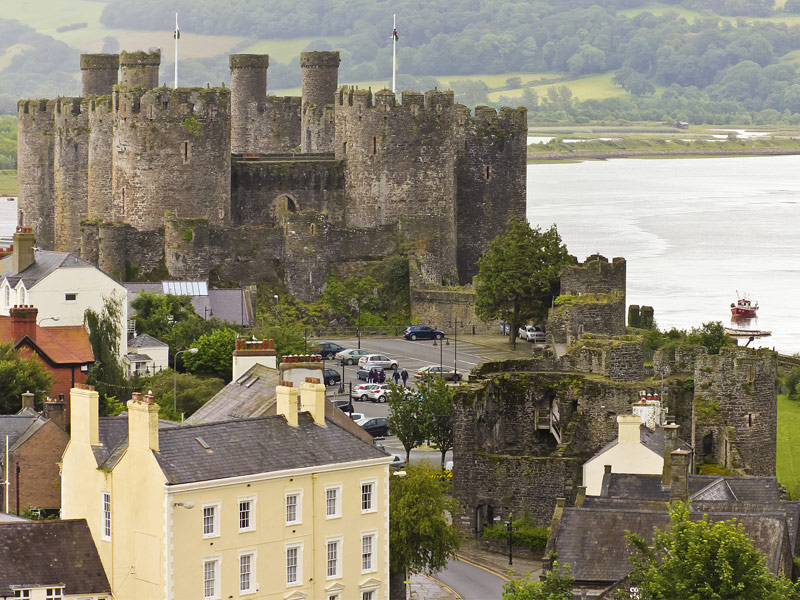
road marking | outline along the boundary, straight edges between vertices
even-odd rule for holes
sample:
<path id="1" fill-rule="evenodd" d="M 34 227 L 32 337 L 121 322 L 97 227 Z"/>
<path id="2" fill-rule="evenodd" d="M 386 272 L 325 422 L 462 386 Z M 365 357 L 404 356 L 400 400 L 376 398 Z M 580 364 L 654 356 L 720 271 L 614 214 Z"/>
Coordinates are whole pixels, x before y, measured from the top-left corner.
<path id="1" fill-rule="evenodd" d="M 425 577 L 437 584 L 449 592 L 454 596 L 456 600 L 463 600 L 462 596 L 449 586 L 435 577 L 426 573 L 422 572 L 416 571 L 416 573 Z"/>
<path id="2" fill-rule="evenodd" d="M 505 581 L 511 580 L 506 576 L 491 569 L 467 559 L 460 555 L 457 555 L 457 559 L 470 565 L 474 567 L 479 568 Z"/>

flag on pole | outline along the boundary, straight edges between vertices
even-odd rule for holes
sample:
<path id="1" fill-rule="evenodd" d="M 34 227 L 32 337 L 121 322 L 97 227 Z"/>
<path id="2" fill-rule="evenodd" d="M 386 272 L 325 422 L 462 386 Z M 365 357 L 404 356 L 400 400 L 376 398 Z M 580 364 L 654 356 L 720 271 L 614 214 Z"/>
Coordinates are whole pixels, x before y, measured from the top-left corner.
<path id="1" fill-rule="evenodd" d="M 394 28 L 392 34 L 392 38 L 395 42 L 398 41 L 398 37 L 397 30 L 398 29 Z"/>
<path id="2" fill-rule="evenodd" d="M 176 26 L 176 28 L 173 35 L 174 39 L 179 40 L 180 38 L 180 32 L 178 28 Z"/>

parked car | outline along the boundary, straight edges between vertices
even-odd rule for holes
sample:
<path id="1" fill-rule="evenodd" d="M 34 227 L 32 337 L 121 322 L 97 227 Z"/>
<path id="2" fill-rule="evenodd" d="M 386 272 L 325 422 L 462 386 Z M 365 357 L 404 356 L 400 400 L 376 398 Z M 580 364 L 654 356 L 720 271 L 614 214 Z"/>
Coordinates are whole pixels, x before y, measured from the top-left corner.
<path id="1" fill-rule="evenodd" d="M 413 377 L 420 379 L 439 376 L 449 381 L 461 381 L 462 375 L 455 372 L 453 368 L 442 366 L 425 366 L 415 372 Z"/>
<path id="2" fill-rule="evenodd" d="M 355 421 L 357 422 L 366 418 L 366 416 L 362 413 L 357 412 L 353 412 L 351 413 L 350 414 L 350 418 Z"/>
<path id="3" fill-rule="evenodd" d="M 511 327 L 509 323 L 504 321 L 500 321 L 499 328 L 500 326 L 500 333 L 503 335 L 509 335 L 510 331 L 510 327 Z"/>
<path id="4" fill-rule="evenodd" d="M 359 385 L 353 387 L 351 394 L 351 398 L 362 401 L 366 401 L 370 400 L 375 402 L 378 397 L 385 396 L 388 390 L 388 384 L 367 383 Z M 383 398 L 381 402 L 386 401 Z"/>
<path id="5" fill-rule="evenodd" d="M 338 352 L 345 350 L 343 347 L 335 343 L 329 342 L 320 342 L 314 346 L 313 352 L 321 355 L 323 359 L 328 360 L 333 359 Z"/>
<path id="6" fill-rule="evenodd" d="M 358 361 L 360 357 L 369 354 L 368 350 L 358 349 L 344 349 L 341 351 L 336 353 L 335 358 L 336 359 L 348 365 L 355 365 Z"/>
<path id="7" fill-rule="evenodd" d="M 333 369 L 325 368 L 323 371 L 323 380 L 327 386 L 332 386 L 337 384 L 341 382 L 341 374 L 337 371 Z"/>
<path id="8" fill-rule="evenodd" d="M 335 406 L 344 412 L 350 414 L 354 412 L 354 408 L 352 402 L 352 400 L 348 399 L 337 399 L 333 401 L 334 406 Z"/>
<path id="9" fill-rule="evenodd" d="M 355 422 L 374 437 L 385 436 L 388 434 L 389 424 L 389 419 L 384 417 L 365 417 Z"/>
<path id="10" fill-rule="evenodd" d="M 406 460 L 397 455 L 393 455 L 393 460 L 390 464 L 390 468 L 395 471 L 404 469 L 406 465 Z"/>
<path id="11" fill-rule="evenodd" d="M 395 360 L 380 354 L 367 354 L 367 355 L 360 357 L 358 362 L 359 366 L 363 366 L 368 368 L 377 367 L 381 367 L 385 369 L 389 369 L 396 370 L 398 367 L 398 362 Z"/>
<path id="12" fill-rule="evenodd" d="M 408 340 L 427 339 L 435 339 L 439 340 L 444 338 L 444 334 L 442 331 L 435 329 L 425 325 L 410 325 L 404 332 L 403 337 Z"/>
<path id="13" fill-rule="evenodd" d="M 542 343 L 546 341 L 546 334 L 541 328 L 528 324 L 519 328 L 518 333 L 519 338 L 532 342 Z"/>
<path id="14" fill-rule="evenodd" d="M 385 378 L 385 373 L 383 368 L 378 366 L 363 366 L 358 368 L 357 374 L 357 378 L 364 381 L 367 381 L 370 370 L 375 369 L 379 373 L 383 372 Z"/>

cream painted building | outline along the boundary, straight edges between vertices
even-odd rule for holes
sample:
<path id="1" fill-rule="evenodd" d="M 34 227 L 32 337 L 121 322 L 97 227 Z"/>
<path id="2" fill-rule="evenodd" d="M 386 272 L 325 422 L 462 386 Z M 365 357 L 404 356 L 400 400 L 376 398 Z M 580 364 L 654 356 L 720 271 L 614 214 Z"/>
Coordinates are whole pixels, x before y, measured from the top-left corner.
<path id="1" fill-rule="evenodd" d="M 677 425 L 667 425 L 652 430 L 645 426 L 640 415 L 618 415 L 618 438 L 606 446 L 583 465 L 583 484 L 586 488 L 586 495 L 597 496 L 601 495 L 603 479 L 608 465 L 609 472 L 633 474 L 662 474 L 664 463 L 665 450 L 671 451 L 678 448 Z"/>
<path id="2" fill-rule="evenodd" d="M 387 600 L 389 591 L 389 464 L 393 457 L 325 419 L 325 386 L 312 377 L 296 387 L 287 383 L 277 387 L 277 416 L 186 426 L 159 426 L 158 407 L 148 396 L 135 395 L 128 405 L 128 417 L 98 418 L 98 394 L 86 386 L 72 391 L 72 437 L 63 457 L 62 517 L 87 519 L 117 600 L 203 599 L 241 598 L 295 600 Z"/>
<path id="3" fill-rule="evenodd" d="M 35 246 L 35 240 L 31 228 L 19 228 L 14 235 L 13 251 L 0 259 L 0 314 L 7 315 L 14 305 L 32 305 L 38 309 L 38 321 L 41 326 L 67 326 L 84 325 L 84 312 L 90 308 L 99 313 L 103 308 L 105 297 L 115 297 L 120 300 L 122 312 L 120 319 L 120 356 L 127 354 L 127 314 L 126 289 L 117 281 L 93 265 L 69 253 L 38 250 Z"/>

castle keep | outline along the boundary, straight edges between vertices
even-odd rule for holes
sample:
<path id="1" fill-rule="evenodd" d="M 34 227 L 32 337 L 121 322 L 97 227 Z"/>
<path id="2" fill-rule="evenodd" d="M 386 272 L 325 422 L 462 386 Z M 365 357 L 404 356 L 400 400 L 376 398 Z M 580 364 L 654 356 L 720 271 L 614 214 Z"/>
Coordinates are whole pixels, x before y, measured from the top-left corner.
<path id="1" fill-rule="evenodd" d="M 308 301 L 322 294 L 331 268 L 401 253 L 410 258 L 411 285 L 419 289 L 471 281 L 477 270 L 477 260 L 491 239 L 502 231 L 510 213 L 524 219 L 527 117 L 525 109 L 477 107 L 474 114 L 454 102 L 452 91 L 402 92 L 400 99 L 388 90 L 373 92 L 338 86 L 339 52 L 301 53 L 302 97 L 267 96 L 267 55 L 230 55 L 231 88 L 158 88 L 159 52 L 122 53 L 118 55 L 81 55 L 82 97 L 19 102 L 19 224 L 32 227 L 41 248 L 73 252 L 123 279 L 168 277 L 242 283 L 267 280 L 284 282 L 293 296 Z"/>

